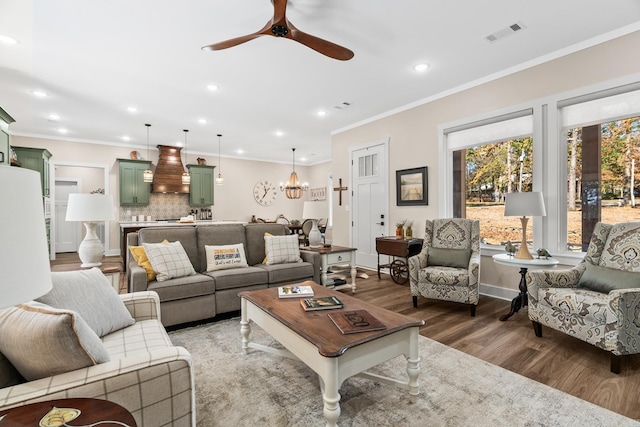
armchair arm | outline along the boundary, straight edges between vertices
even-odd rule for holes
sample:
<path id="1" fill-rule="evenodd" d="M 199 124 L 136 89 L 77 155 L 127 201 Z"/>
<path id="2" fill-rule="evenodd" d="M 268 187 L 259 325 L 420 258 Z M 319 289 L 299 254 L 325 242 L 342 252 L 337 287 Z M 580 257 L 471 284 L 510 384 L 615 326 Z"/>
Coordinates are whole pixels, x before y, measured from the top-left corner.
<path id="1" fill-rule="evenodd" d="M 640 352 L 640 342 L 638 338 L 640 335 L 640 288 L 626 289 L 614 290 L 609 293 L 609 306 L 616 314 L 616 319 L 611 326 L 607 325 L 607 330 L 617 331 L 616 340 L 607 340 L 607 349 L 617 355 L 634 354 Z"/>
<path id="2" fill-rule="evenodd" d="M 152 419 L 159 425 L 170 425 L 180 417 L 193 420 L 191 425 L 195 425 L 195 389 L 192 359 L 187 350 L 181 347 L 169 347 L 147 351 L 140 351 L 128 357 L 38 380 L 0 389 L 0 410 L 49 399 L 76 398 L 98 398 L 112 401 L 124 407 L 132 413 L 138 425 L 142 425 L 143 419 Z M 171 387 L 155 387 L 152 394 L 141 382 L 140 378 L 152 378 L 159 383 L 166 376 L 166 381 Z M 172 407 L 174 411 L 158 412 L 158 407 Z"/>
<path id="3" fill-rule="evenodd" d="M 474 252 L 470 258 L 468 270 L 469 278 L 469 304 L 477 304 L 479 300 L 479 286 L 480 264 L 480 252 Z"/>
<path id="4" fill-rule="evenodd" d="M 313 281 L 318 284 L 322 282 L 320 277 L 321 271 L 321 255 L 317 252 L 305 250 L 300 250 L 300 255 L 303 261 L 311 263 L 313 265 L 314 271 Z"/>
<path id="5" fill-rule="evenodd" d="M 129 263 L 127 272 L 128 278 L 128 292 L 137 292 L 146 291 L 148 286 L 146 270 L 135 262 Z"/>
<path id="6" fill-rule="evenodd" d="M 560 288 L 576 288 L 579 280 L 585 269 L 584 263 L 581 263 L 569 269 L 528 271 L 525 277 L 528 294 L 528 302 L 533 308 L 537 305 L 539 289 L 551 287 Z"/>
<path id="7" fill-rule="evenodd" d="M 160 322 L 160 303 L 158 294 L 153 291 L 144 291 L 142 292 L 138 292 L 123 294 L 119 295 L 125 306 L 129 311 L 133 318 L 137 321 L 156 319 Z"/>

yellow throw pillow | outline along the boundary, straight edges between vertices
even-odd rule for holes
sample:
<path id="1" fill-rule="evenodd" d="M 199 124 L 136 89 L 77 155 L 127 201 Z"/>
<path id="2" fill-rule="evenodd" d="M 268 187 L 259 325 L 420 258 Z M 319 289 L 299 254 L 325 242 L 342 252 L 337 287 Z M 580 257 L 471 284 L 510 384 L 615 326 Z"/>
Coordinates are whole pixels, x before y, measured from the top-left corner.
<path id="1" fill-rule="evenodd" d="M 262 264 L 267 264 L 267 259 L 266 246 L 265 249 L 265 257 L 262 262 Z M 265 231 L 264 236 L 272 236 L 272 234 L 268 232 L 266 232 Z"/>
<path id="2" fill-rule="evenodd" d="M 137 262 L 139 266 L 143 267 L 146 271 L 147 277 L 147 281 L 149 282 L 154 280 L 156 276 L 154 271 L 148 258 L 143 246 L 129 246 L 129 250 L 130 249 L 135 261 Z"/>

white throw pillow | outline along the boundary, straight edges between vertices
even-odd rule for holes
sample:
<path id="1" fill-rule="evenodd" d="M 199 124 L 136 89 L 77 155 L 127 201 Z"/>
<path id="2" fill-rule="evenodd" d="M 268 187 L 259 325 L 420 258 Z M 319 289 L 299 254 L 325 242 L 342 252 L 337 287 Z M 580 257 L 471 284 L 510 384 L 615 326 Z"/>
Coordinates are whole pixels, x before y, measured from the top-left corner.
<path id="1" fill-rule="evenodd" d="M 26 380 L 30 381 L 71 371 L 110 361 L 109 354 L 96 334 L 78 314 L 72 311 L 53 308 L 37 302 L 32 302 L 0 310 L 0 350 Z"/>
<path id="2" fill-rule="evenodd" d="M 244 249 L 244 245 L 241 242 L 240 244 L 216 246 L 210 245 L 205 245 L 205 249 L 207 264 L 207 271 L 211 271 L 244 267 L 248 267 L 248 265 Z"/>
<path id="3" fill-rule="evenodd" d="M 91 269 L 66 272 L 52 272 L 52 290 L 36 300 L 55 308 L 71 310 L 79 314 L 94 332 L 100 337 L 134 324 L 135 321 L 109 281 L 97 267 Z"/>
<path id="4" fill-rule="evenodd" d="M 180 242 L 179 241 L 164 243 L 143 243 L 144 248 L 148 258 L 156 274 L 156 279 L 159 283 L 173 278 L 177 278 L 196 274 L 189 258 Z"/>
<path id="5" fill-rule="evenodd" d="M 276 236 L 265 236 L 264 237 L 265 242 L 266 264 L 268 265 L 286 263 L 302 262 L 300 254 L 298 239 L 298 235 Z"/>

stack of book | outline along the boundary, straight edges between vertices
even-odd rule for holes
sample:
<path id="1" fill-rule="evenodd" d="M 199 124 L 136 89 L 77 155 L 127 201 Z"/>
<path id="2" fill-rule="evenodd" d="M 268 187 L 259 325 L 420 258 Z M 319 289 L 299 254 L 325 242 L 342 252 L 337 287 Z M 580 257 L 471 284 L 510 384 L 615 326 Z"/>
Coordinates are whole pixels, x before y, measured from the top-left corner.
<path id="1" fill-rule="evenodd" d="M 328 297 L 306 298 L 301 300 L 301 304 L 305 311 L 310 311 L 332 309 L 342 308 L 343 304 L 337 297 L 333 296 Z"/>
<path id="2" fill-rule="evenodd" d="M 289 285 L 287 286 L 282 286 L 278 288 L 278 294 L 279 298 L 284 298 L 307 297 L 313 297 L 314 295 L 313 289 L 311 286 Z"/>

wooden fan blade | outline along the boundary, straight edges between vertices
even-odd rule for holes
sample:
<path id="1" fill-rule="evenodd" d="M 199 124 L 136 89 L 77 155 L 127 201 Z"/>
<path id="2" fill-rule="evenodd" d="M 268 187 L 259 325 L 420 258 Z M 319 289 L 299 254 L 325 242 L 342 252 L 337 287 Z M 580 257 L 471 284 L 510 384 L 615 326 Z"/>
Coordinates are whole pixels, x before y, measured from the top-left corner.
<path id="1" fill-rule="evenodd" d="M 352 59 L 354 57 L 354 53 L 350 50 L 346 48 L 336 44 L 312 35 L 303 32 L 294 27 L 290 22 L 288 22 L 291 39 L 300 43 L 324 55 L 335 59 L 344 61 Z"/>
<path id="2" fill-rule="evenodd" d="M 252 40 L 265 34 L 253 33 L 248 35 L 238 37 L 220 42 L 215 43 L 210 45 L 204 46 L 200 49 L 207 50 L 213 50 L 211 51 L 221 50 L 236 46 L 241 44 Z"/>

